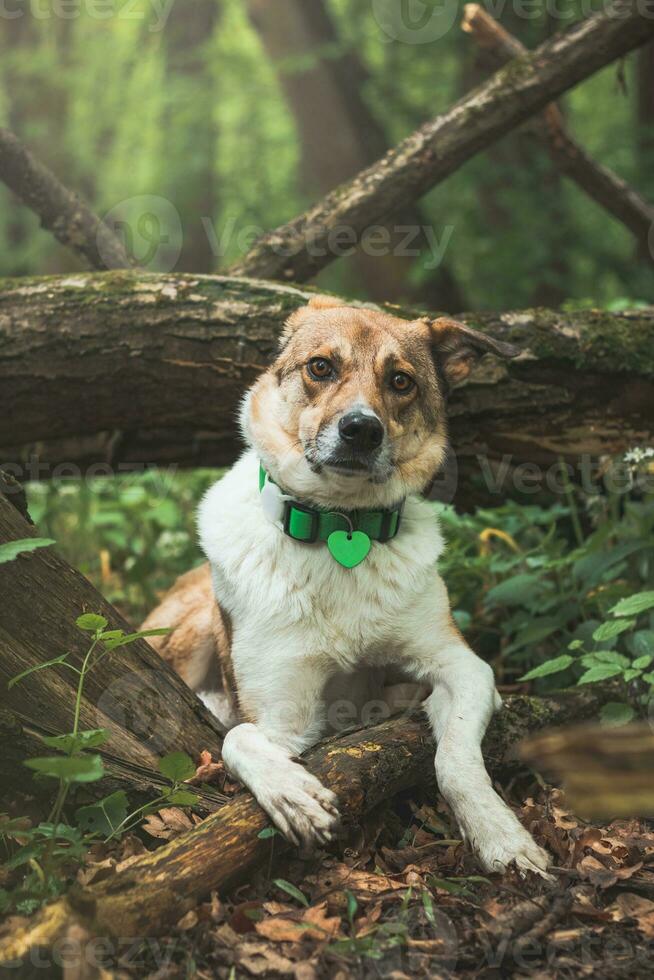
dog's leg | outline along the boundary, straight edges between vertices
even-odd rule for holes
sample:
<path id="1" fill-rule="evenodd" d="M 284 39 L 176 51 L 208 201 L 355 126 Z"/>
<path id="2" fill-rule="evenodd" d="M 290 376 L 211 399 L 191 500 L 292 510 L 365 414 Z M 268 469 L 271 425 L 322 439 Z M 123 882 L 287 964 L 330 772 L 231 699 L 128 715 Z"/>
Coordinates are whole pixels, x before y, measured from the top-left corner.
<path id="1" fill-rule="evenodd" d="M 501 707 L 501 699 L 495 688 L 492 668 L 476 656 L 452 628 L 450 641 L 427 661 L 424 650 L 415 670 L 434 687 L 425 705 L 437 744 L 435 767 L 439 789 L 453 811 L 463 836 L 488 871 L 502 871 L 513 860 L 520 869 L 529 869 L 545 875 L 549 858 L 546 852 L 538 846 L 493 788 L 482 757 L 481 743 L 492 714 Z"/>
<path id="2" fill-rule="evenodd" d="M 223 759 L 229 772 L 246 785 L 286 838 L 307 853 L 331 840 L 336 832 L 339 820 L 336 796 L 294 758 L 317 741 L 321 734 L 322 694 L 326 679 L 324 673 L 314 665 L 288 658 L 288 650 L 277 660 L 288 663 L 287 670 L 280 666 L 274 671 L 265 671 L 265 663 L 276 663 L 273 651 L 262 651 L 259 670 L 248 671 L 250 682 L 239 683 L 239 696 L 245 715 L 253 718 L 255 722 L 239 724 L 226 734 L 223 745 Z"/>

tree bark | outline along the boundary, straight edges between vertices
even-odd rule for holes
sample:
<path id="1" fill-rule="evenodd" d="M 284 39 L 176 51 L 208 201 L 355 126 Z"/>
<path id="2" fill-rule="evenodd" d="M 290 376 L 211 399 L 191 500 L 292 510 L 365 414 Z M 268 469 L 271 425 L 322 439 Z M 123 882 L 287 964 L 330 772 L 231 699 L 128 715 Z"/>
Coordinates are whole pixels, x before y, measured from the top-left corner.
<path id="1" fill-rule="evenodd" d="M 83 199 L 66 188 L 52 172 L 24 147 L 14 134 L 0 127 L 0 179 L 29 207 L 38 215 L 43 226 L 47 229 L 64 245 L 84 257 L 91 267 L 99 270 L 126 268 L 131 264 L 123 245 L 107 225 L 94 214 Z"/>
<path id="2" fill-rule="evenodd" d="M 22 671 L 69 651 L 69 663 L 79 667 L 89 646 L 90 636 L 75 625 L 76 618 L 85 611 L 104 615 L 113 629 L 133 630 L 80 573 L 73 569 L 51 547 L 24 554 L 0 567 L 0 707 L 8 710 L 21 729 L 21 738 L 34 740 L 40 734 L 62 734 L 71 731 L 78 675 L 61 665 L 37 671 L 8 690 L 7 682 Z M 88 675 L 82 700 L 81 727 L 85 729 L 107 728 L 111 735 L 100 751 L 108 760 L 110 772 L 143 785 L 146 772 L 153 786 L 162 784 L 157 772 L 157 758 L 173 750 L 187 751 L 195 759 L 204 748 L 215 751 L 221 743 L 221 729 L 213 716 L 145 640 L 141 640 L 109 654 Z M 35 530 L 4 494 L 0 494 L 0 544 L 34 536 Z"/>
<path id="3" fill-rule="evenodd" d="M 592 199 L 627 227 L 635 237 L 639 246 L 639 255 L 654 264 L 654 256 L 649 249 L 649 237 L 654 226 L 654 207 L 612 171 L 598 163 L 574 140 L 567 130 L 561 111 L 553 102 L 545 108 L 541 115 L 528 123 L 527 128 L 549 151 L 558 169 L 572 180 Z M 500 67 L 515 57 L 523 56 L 527 51 L 524 45 L 512 35 L 478 4 L 466 4 L 462 27 L 483 50 L 495 68 Z M 652 46 L 642 48 L 641 55 L 647 54 Z"/>
<path id="4" fill-rule="evenodd" d="M 152 465 L 229 465 L 241 447 L 234 416 L 241 395 L 271 358 L 280 326 L 311 294 L 291 286 L 245 279 L 146 274 L 126 272 L 10 281 L 0 285 L 0 461 L 20 479 L 53 476 L 112 473 Z M 466 322 L 521 347 L 524 355 L 507 364 L 487 358 L 449 399 L 451 441 L 461 467 L 471 461 L 476 472 L 509 456 L 514 464 L 527 460 L 548 466 L 559 459 L 619 452 L 650 439 L 654 424 L 654 309 L 611 314 L 599 311 L 567 313 L 544 310 L 462 315 Z M 411 318 L 416 310 L 388 309 Z"/>
<path id="5" fill-rule="evenodd" d="M 73 888 L 67 897 L 46 908 L 38 917 L 0 941 L 0 965 L 23 958 L 33 946 L 50 947 L 75 918 L 94 934 L 125 938 L 161 935 L 212 890 L 224 892 L 248 877 L 271 858 L 271 840 L 258 837 L 270 821 L 251 795 L 244 791 L 195 828 L 135 862 L 129 868 L 93 886 Z M 305 755 L 307 767 L 338 795 L 345 826 L 354 826 L 384 799 L 410 787 L 433 780 L 433 745 L 428 724 L 420 717 L 401 717 L 324 742 Z M 485 760 L 492 771 L 503 766 L 522 737 L 543 727 L 585 717 L 597 709 L 598 702 L 590 693 L 571 695 L 559 701 L 518 696 L 506 698 L 504 710 L 494 717 L 483 745 Z M 273 855 L 278 858 L 288 853 L 289 846 L 276 836 Z"/>
<path id="6" fill-rule="evenodd" d="M 362 92 L 368 80 L 367 71 L 353 47 L 346 48 L 323 0 L 278 0 L 274 5 L 267 0 L 247 0 L 250 17 L 274 66 L 297 125 L 301 147 L 303 184 L 311 196 L 327 193 L 373 163 L 388 151 L 389 145 L 384 129 L 366 103 Z M 422 230 L 429 222 L 413 201 L 409 203 L 386 221 L 391 244 L 383 254 L 370 255 L 360 249 L 353 258 L 353 272 L 359 276 L 370 299 L 391 302 L 417 295 L 408 280 L 414 256 L 398 254 L 397 245 L 407 232 L 395 232 L 393 226 L 416 228 L 415 250 L 427 245 Z M 444 310 L 457 313 L 466 305 L 449 268 L 441 261 L 429 284 L 429 295 Z M 288 65 L 288 59 L 302 59 L 302 69 Z M 418 291 L 426 301 L 426 289 Z"/>
<path id="7" fill-rule="evenodd" d="M 532 52 L 514 60 L 440 116 L 427 123 L 349 183 L 334 190 L 305 213 L 263 236 L 245 257 L 230 270 L 234 274 L 304 282 L 343 252 L 343 229 L 347 234 L 347 244 L 358 241 L 367 227 L 396 212 L 450 175 L 471 157 L 545 107 L 552 100 L 611 61 L 646 42 L 654 33 L 654 19 L 642 14 L 640 0 L 612 0 L 603 11 L 576 24 L 564 34 L 554 36 Z"/>

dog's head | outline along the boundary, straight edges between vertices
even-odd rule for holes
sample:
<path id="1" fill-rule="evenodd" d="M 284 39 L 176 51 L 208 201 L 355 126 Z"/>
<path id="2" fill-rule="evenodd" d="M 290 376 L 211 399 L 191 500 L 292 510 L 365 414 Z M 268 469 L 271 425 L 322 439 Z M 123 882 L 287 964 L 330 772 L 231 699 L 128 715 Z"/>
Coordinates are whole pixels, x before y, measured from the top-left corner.
<path id="1" fill-rule="evenodd" d="M 474 360 L 487 351 L 513 358 L 519 350 L 449 319 L 406 321 L 382 312 L 342 305 L 332 298 L 317 296 L 290 317 L 283 332 L 277 359 L 246 396 L 242 414 L 243 430 L 274 479 L 290 491 L 325 507 L 391 506 L 409 493 L 421 491 L 443 462 L 447 439 L 445 401 L 448 389 L 466 377 Z"/>

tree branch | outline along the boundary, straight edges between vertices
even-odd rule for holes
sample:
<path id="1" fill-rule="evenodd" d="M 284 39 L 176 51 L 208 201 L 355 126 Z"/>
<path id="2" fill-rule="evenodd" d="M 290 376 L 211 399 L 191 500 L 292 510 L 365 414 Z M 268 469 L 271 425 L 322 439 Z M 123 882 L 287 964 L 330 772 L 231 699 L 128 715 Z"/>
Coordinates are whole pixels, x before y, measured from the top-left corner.
<path id="1" fill-rule="evenodd" d="M 526 128 L 548 149 L 558 169 L 572 180 L 590 197 L 627 227 L 639 242 L 639 254 L 654 264 L 654 256 L 648 242 L 654 226 L 654 208 L 623 180 L 609 169 L 596 162 L 568 133 L 562 114 L 556 105 L 551 102 L 539 116 L 529 121 Z M 512 35 L 478 4 L 465 4 L 462 29 L 470 35 L 484 52 L 493 68 L 501 67 L 513 58 L 525 55 L 528 49 Z"/>
<path id="2" fill-rule="evenodd" d="M 366 228 L 405 207 L 459 168 L 462 164 L 595 71 L 647 41 L 654 33 L 654 18 L 643 15 L 640 0 L 611 0 L 604 10 L 580 22 L 564 34 L 554 36 L 531 53 L 523 55 L 512 62 L 445 112 L 426 124 L 350 182 L 334 190 L 306 212 L 263 236 L 232 269 L 231 273 L 300 282 L 308 280 L 343 252 L 343 228 L 347 232 L 349 244 L 360 239 Z"/>
<path id="3" fill-rule="evenodd" d="M 0 965 L 25 957 L 33 946 L 50 947 L 76 919 L 94 934 L 125 938 L 163 934 L 212 890 L 227 891 L 271 859 L 271 840 L 258 837 L 270 821 L 249 792 L 243 792 L 185 834 L 134 862 L 129 868 L 87 888 L 75 887 L 66 898 L 52 904 L 26 926 L 17 926 L 8 937 L 0 940 Z M 400 717 L 323 742 L 304 756 L 307 767 L 337 794 L 346 827 L 354 826 L 381 801 L 407 788 L 433 780 L 433 746 L 429 725 L 419 717 Z M 505 763 L 516 743 L 529 733 L 551 725 L 585 717 L 597 710 L 598 702 L 591 691 L 566 697 L 559 701 L 518 696 L 506 698 L 505 707 L 492 721 L 483 746 L 486 763 L 495 771 Z M 281 838 L 275 837 L 274 858 L 283 857 L 290 849 Z"/>
<path id="4" fill-rule="evenodd" d="M 290 313 L 306 302 L 311 293 L 277 283 L 232 278 L 145 274 L 126 272 L 4 281 L 0 286 L 0 463 L 15 465 L 18 478 L 78 474 L 80 465 L 109 473 L 145 465 L 231 465 L 241 446 L 234 417 L 241 395 L 271 358 L 279 330 Z M 449 399 L 451 440 L 461 468 L 469 459 L 480 473 L 478 460 L 556 463 L 560 454 L 574 461 L 580 456 L 620 452 L 649 439 L 654 428 L 654 309 L 611 314 L 600 311 L 563 312 L 532 310 L 509 313 L 463 314 L 464 321 L 524 349 L 523 357 L 506 364 L 487 358 Z M 390 312 L 413 319 L 419 311 L 389 307 Z"/>
<path id="5" fill-rule="evenodd" d="M 0 128 L 0 179 L 30 208 L 40 217 L 42 226 L 53 233 L 59 242 L 83 257 L 92 268 L 100 270 L 126 268 L 131 264 L 123 245 L 107 225 L 94 214 L 84 200 L 66 188 L 52 172 L 44 165 L 8 130 Z"/>

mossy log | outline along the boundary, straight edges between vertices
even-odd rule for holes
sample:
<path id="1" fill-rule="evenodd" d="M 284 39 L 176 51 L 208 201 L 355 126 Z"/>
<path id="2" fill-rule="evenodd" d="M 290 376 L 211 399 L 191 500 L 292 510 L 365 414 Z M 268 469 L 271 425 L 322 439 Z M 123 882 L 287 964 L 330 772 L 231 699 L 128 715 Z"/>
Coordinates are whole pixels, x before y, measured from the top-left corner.
<path id="1" fill-rule="evenodd" d="M 104 615 L 111 627 L 131 632 L 132 628 L 80 573 L 67 564 L 51 546 L 20 555 L 16 560 L 0 564 L 0 708 L 5 709 L 0 718 L 4 760 L 0 771 L 19 771 L 19 752 L 24 748 L 27 754 L 50 754 L 38 749 L 40 735 L 62 734 L 71 730 L 78 675 L 62 664 L 38 670 L 8 690 L 7 682 L 19 673 L 68 651 L 68 662 L 79 668 L 89 646 L 91 636 L 74 625 L 77 617 L 86 611 Z M 155 795 L 165 783 L 157 769 L 159 756 L 180 749 L 196 758 L 203 749 L 219 751 L 222 733 L 215 718 L 145 640 L 139 640 L 108 655 L 86 676 L 80 719 L 82 729 L 108 728 L 110 737 L 101 749 L 109 778 L 120 783 L 130 783 L 140 791 Z M 35 529 L 0 492 L 0 544 L 35 536 Z M 27 769 L 23 768 L 22 788 L 33 784 Z"/>
<path id="2" fill-rule="evenodd" d="M 242 393 L 271 358 L 282 322 L 311 295 L 305 290 L 272 282 L 216 276 L 162 275 L 124 271 L 0 282 L 0 460 L 21 478 L 110 473 L 152 465 L 222 466 L 232 463 L 241 447 L 234 416 Z M 595 310 L 572 313 L 535 309 L 514 312 L 463 314 L 465 322 L 519 346 L 525 353 L 507 365 L 488 357 L 452 395 L 449 404 L 451 439 L 460 466 L 468 474 L 507 458 L 514 465 L 528 460 L 548 467 L 561 455 L 568 459 L 619 452 L 650 439 L 654 426 L 654 308 L 612 314 Z M 400 316 L 413 317 L 420 310 L 386 307 Z"/>
<path id="3" fill-rule="evenodd" d="M 251 795 L 244 791 L 192 830 L 144 856 L 124 870 L 92 886 L 74 886 L 65 898 L 53 904 L 26 924 L 20 924 L 0 940 L 0 965 L 23 959 L 35 945 L 49 947 L 76 921 L 89 932 L 99 936 L 148 938 L 163 934 L 211 891 L 225 892 L 270 862 L 273 847 L 275 860 L 288 854 L 289 848 L 281 838 L 259 838 L 261 832 L 270 822 Z M 434 748 L 428 724 L 419 716 L 397 718 L 323 742 L 304 756 L 305 765 L 338 795 L 346 829 L 355 825 L 386 798 L 398 792 L 433 779 Z M 585 692 L 557 700 L 515 696 L 507 698 L 504 709 L 492 721 L 484 743 L 484 755 L 491 770 L 497 770 L 513 755 L 517 741 L 534 730 L 587 716 L 598 708 L 592 693 Z"/>

